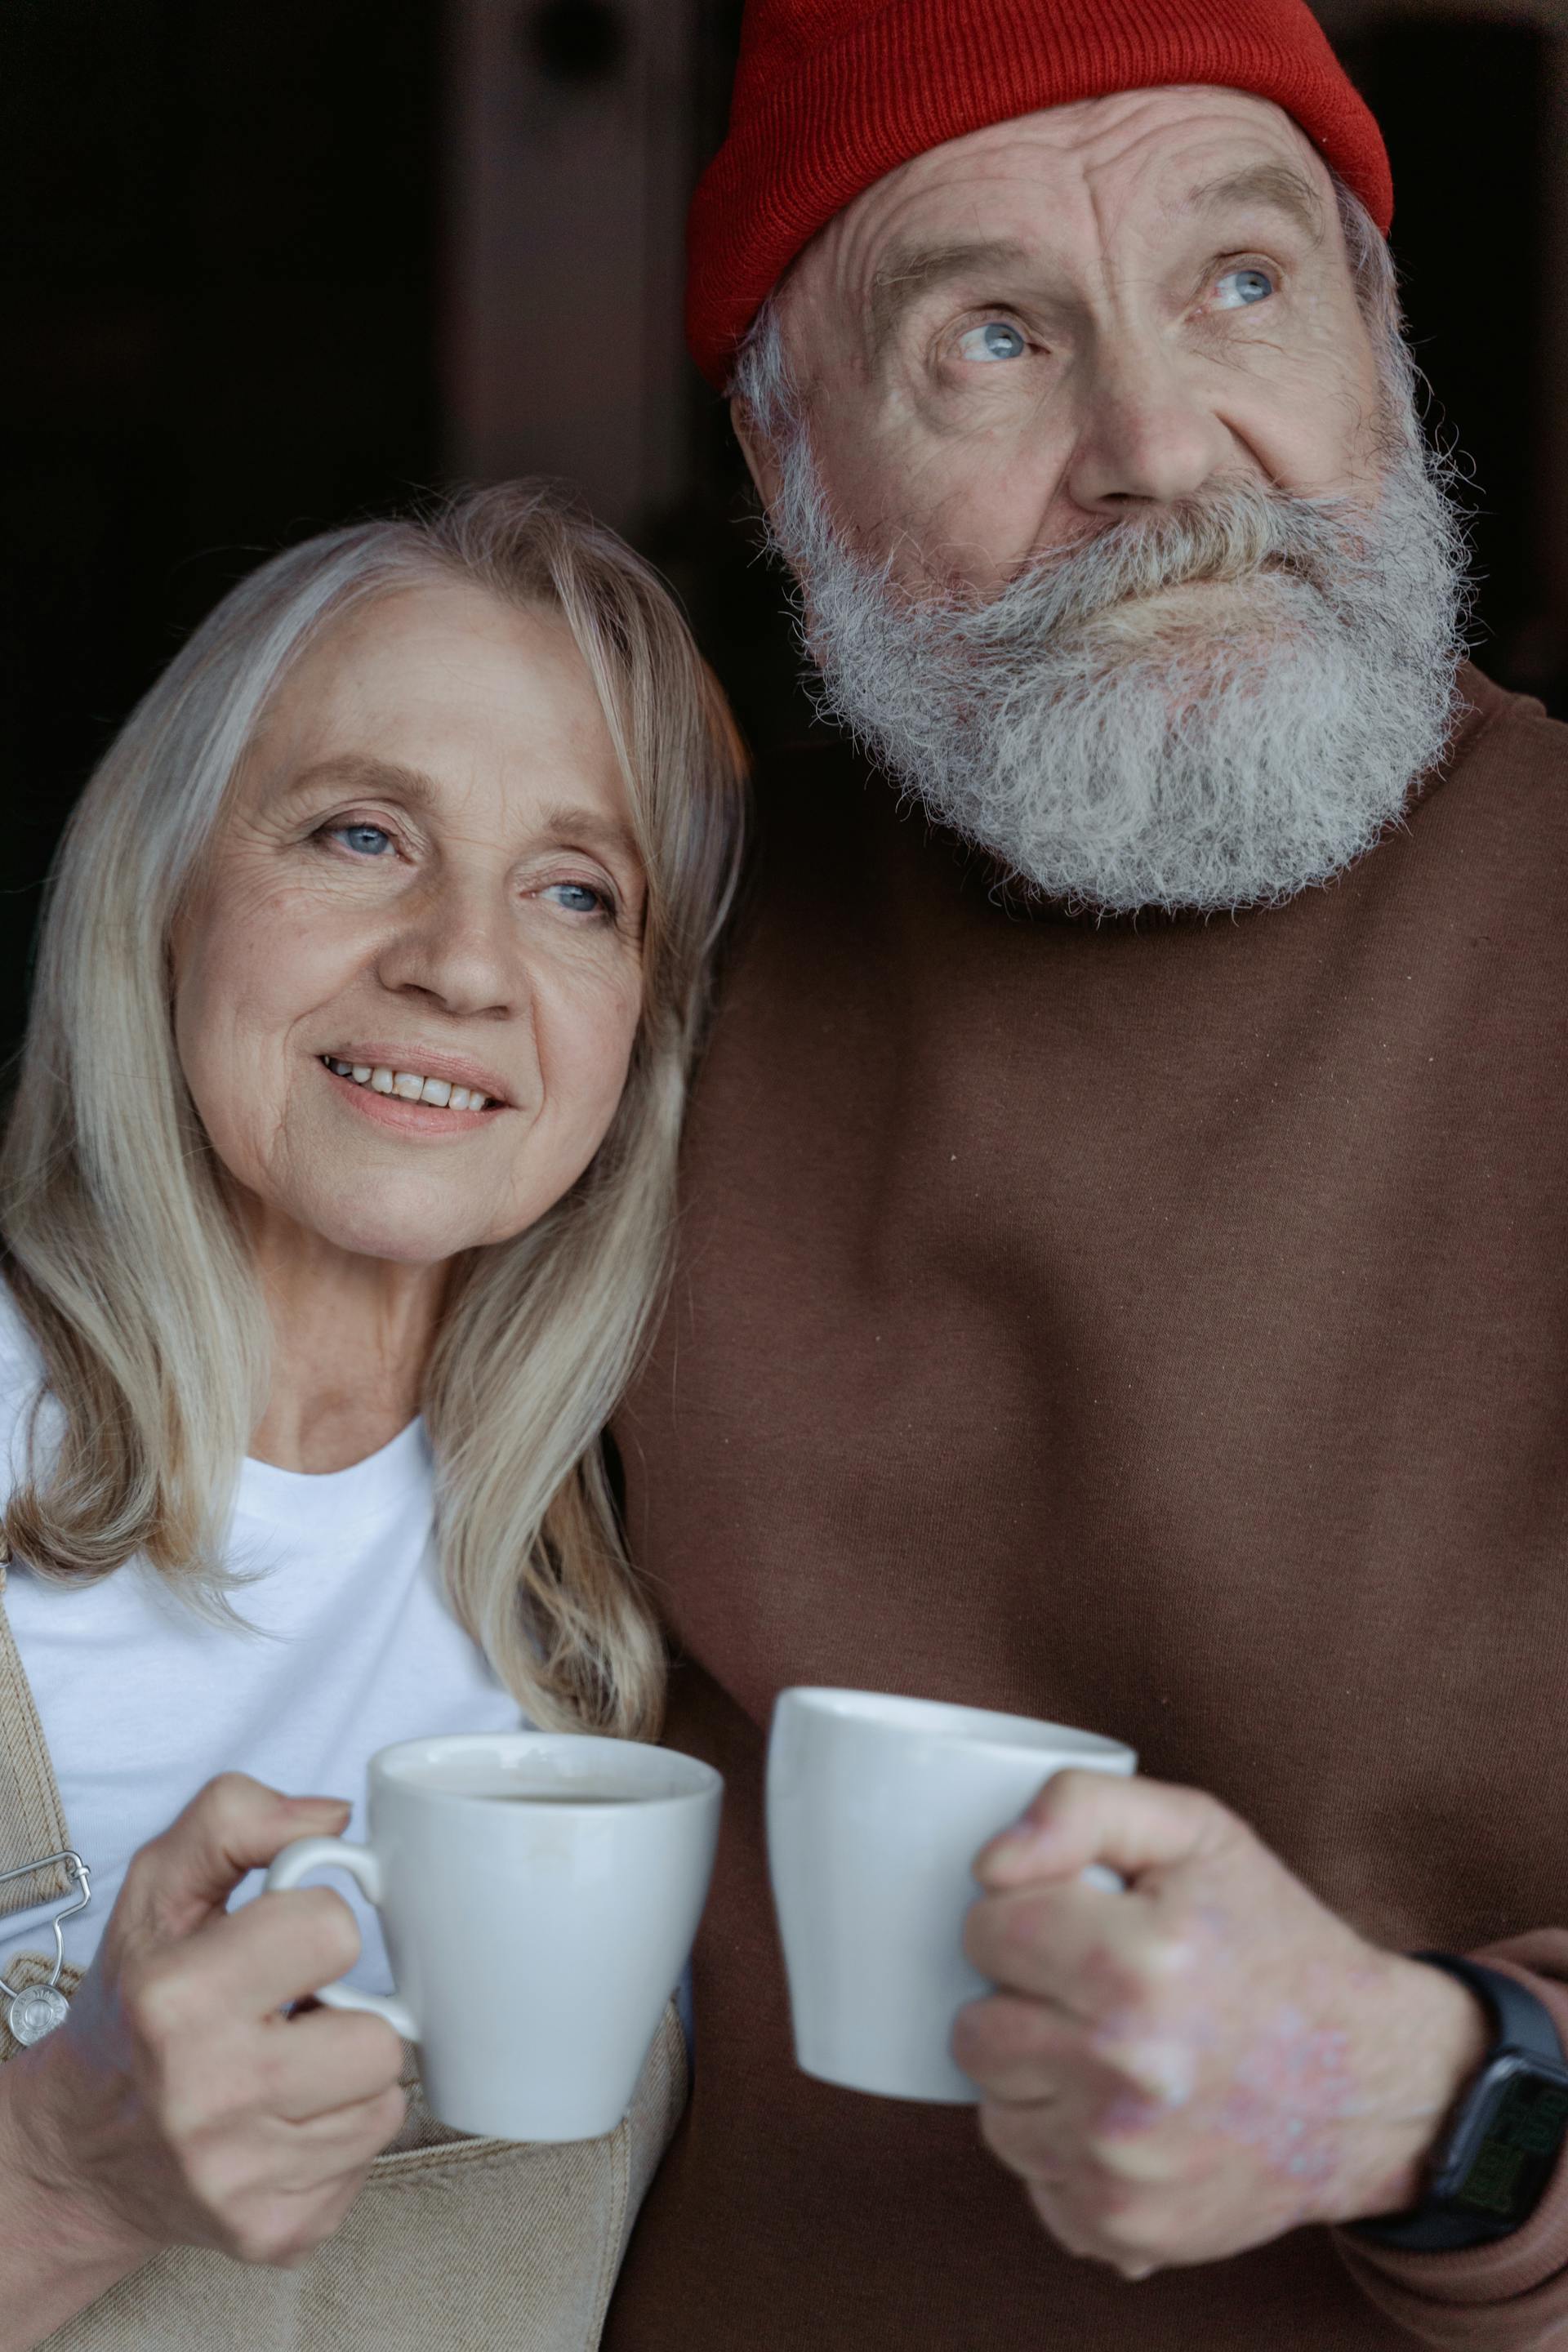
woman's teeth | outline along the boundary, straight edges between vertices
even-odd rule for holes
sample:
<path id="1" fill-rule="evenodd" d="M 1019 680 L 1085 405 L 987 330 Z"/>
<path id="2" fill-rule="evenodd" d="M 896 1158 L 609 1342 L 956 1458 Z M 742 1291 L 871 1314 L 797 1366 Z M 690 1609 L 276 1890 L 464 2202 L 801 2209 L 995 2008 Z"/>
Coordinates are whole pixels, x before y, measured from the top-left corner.
<path id="1" fill-rule="evenodd" d="M 384 1066 L 353 1065 L 325 1055 L 321 1059 L 331 1072 L 378 1093 L 454 1109 L 479 1111 L 487 1108 L 489 1098 L 481 1092 L 415 1072 L 395 1071 Z"/>

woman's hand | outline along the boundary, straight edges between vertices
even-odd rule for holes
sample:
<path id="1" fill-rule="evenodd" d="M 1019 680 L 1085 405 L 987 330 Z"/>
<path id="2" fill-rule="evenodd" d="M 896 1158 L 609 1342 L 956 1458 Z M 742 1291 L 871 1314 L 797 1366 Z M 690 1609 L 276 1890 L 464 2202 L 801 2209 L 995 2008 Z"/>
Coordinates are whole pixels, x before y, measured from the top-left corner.
<path id="1" fill-rule="evenodd" d="M 342 1974 L 357 1957 L 357 1930 L 345 1903 L 326 1887 L 266 1895 L 230 1916 L 223 1906 L 241 1878 L 299 1837 L 341 1832 L 350 1809 L 334 1799 L 289 1800 L 241 1775 L 226 1775 L 205 1786 L 168 1831 L 134 1856 L 94 1963 L 59 2030 L 0 2069 L 0 2179 L 5 2179 L 6 2229 L 0 2248 L 0 2347 L 27 2346 L 163 2247 L 178 2243 L 214 2248 L 241 2261 L 289 2266 L 303 2259 L 339 2225 L 405 2114 L 399 2040 L 379 2018 L 323 2009 L 287 2018 L 283 2007 Z"/>

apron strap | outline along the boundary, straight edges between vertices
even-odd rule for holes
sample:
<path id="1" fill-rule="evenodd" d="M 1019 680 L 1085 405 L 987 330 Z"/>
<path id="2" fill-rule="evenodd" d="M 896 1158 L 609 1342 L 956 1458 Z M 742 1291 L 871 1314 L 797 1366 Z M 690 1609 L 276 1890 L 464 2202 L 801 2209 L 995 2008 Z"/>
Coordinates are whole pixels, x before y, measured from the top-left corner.
<path id="1" fill-rule="evenodd" d="M 56 1778 L 35 1702 L 3 1603 L 7 1567 L 0 1561 L 0 1872 L 16 1869 L 69 1849 L 70 1843 Z M 64 1865 L 0 1882 L 0 1918 L 70 1891 L 73 1882 Z"/>

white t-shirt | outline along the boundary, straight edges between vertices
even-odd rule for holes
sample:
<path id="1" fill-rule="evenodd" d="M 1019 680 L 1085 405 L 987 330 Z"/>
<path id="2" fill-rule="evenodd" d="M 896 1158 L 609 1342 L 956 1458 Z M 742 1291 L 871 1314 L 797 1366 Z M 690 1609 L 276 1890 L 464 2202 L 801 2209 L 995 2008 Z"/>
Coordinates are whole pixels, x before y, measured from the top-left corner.
<path id="1" fill-rule="evenodd" d="M 355 1805 L 347 1837 L 363 1840 L 366 1762 L 382 1746 L 423 1734 L 518 1728 L 524 1717 L 444 1601 L 433 1539 L 434 1468 L 423 1424 L 416 1421 L 377 1454 L 339 1473 L 310 1476 L 248 1460 L 242 1466 L 226 1559 L 256 1580 L 231 1596 L 246 1629 L 206 1622 L 134 1559 L 99 1583 L 69 1588 L 13 1565 L 5 1601 L 58 1778 L 68 1833 L 91 1871 L 91 1904 L 65 1923 L 67 1959 L 84 1966 L 93 1954 L 133 1852 L 169 1823 L 206 1780 L 235 1769 L 288 1793 L 341 1796 Z M 20 1431 L 41 1370 L 33 1340 L 0 1283 L 0 1463 L 17 1468 Z M 373 1990 L 389 1988 L 388 1964 L 375 1916 L 343 1875 L 329 1880 L 353 1903 L 364 1943 L 351 1979 Z M 14 1916 L 0 1927 L 0 1972 L 24 1945 L 53 1951 L 46 1923 L 58 1904 Z M 261 1874 L 251 1874 L 235 1900 L 258 1893 Z"/>

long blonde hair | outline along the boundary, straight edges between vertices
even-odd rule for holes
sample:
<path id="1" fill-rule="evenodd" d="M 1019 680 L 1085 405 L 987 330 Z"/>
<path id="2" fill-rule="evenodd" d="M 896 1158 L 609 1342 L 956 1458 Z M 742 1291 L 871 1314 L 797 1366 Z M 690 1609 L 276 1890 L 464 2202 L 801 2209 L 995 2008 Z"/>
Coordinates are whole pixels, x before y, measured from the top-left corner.
<path id="1" fill-rule="evenodd" d="M 223 1552 L 238 1466 L 267 1398 L 270 1337 L 259 1290 L 174 1052 L 168 971 L 170 927 L 217 827 L 258 719 L 292 664 L 351 605 L 434 578 L 461 577 L 504 601 L 563 616 L 590 669 L 627 785 L 647 881 L 642 1013 L 625 1095 L 596 1159 L 563 1201 L 516 1239 L 474 1252 L 456 1273 L 421 1399 L 437 1465 L 439 1544 L 456 1613 L 538 1723 L 646 1737 L 661 1717 L 665 1658 L 652 1613 L 624 1556 L 600 1434 L 637 1358 L 667 1267 L 679 1127 L 713 946 L 737 874 L 744 785 L 741 749 L 726 708 L 660 582 L 624 544 L 542 486 L 524 483 L 462 495 L 422 519 L 377 521 L 326 534 L 281 554 L 240 583 L 210 615 L 138 707 L 102 761 L 73 815 L 51 885 L 16 1098 L 0 1158 L 0 1223 L 10 1286 L 42 1353 L 50 1423 L 0 1521 L 5 1547 L 43 1575 L 94 1580 L 139 1554 L 201 1606 L 226 1606 Z"/>

